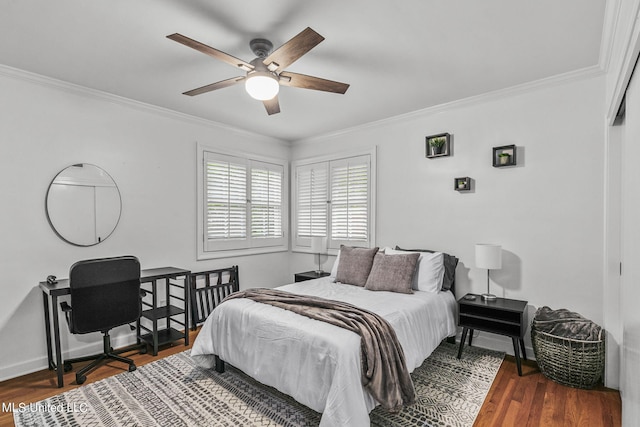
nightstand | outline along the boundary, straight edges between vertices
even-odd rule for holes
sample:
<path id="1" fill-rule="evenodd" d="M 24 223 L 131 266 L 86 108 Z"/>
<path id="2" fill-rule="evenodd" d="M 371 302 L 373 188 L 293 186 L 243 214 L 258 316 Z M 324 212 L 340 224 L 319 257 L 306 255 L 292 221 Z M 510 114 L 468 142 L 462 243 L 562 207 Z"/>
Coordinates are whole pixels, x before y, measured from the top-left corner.
<path id="1" fill-rule="evenodd" d="M 328 276 L 331 274 L 328 272 L 324 272 L 318 273 L 315 271 L 306 271 L 308 272 L 295 273 L 294 278 L 295 282 L 300 282 L 319 278 Z"/>
<path id="2" fill-rule="evenodd" d="M 458 325 L 463 327 L 462 336 L 458 353 L 458 360 L 462 354 L 464 343 L 469 332 L 469 345 L 471 345 L 474 330 L 478 330 L 508 336 L 512 338 L 518 373 L 522 376 L 520 354 L 520 348 L 522 352 L 522 359 L 527 360 L 523 339 L 528 325 L 526 309 L 527 301 L 498 298 L 494 300 L 483 300 L 480 295 L 475 295 L 475 300 L 468 300 L 464 298 L 458 299 Z"/>

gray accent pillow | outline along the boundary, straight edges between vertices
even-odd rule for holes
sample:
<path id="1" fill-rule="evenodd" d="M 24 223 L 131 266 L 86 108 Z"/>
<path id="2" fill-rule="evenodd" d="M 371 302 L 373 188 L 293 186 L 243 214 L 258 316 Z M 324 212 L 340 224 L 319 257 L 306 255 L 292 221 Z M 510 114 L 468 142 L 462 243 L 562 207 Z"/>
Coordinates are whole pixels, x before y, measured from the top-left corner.
<path id="1" fill-rule="evenodd" d="M 443 261 L 445 269 L 445 272 L 442 285 L 442 290 L 444 291 L 453 289 L 455 284 L 455 271 L 459 260 L 457 257 L 444 253 L 443 254 L 444 258 Z M 438 251 L 423 249 L 404 249 L 397 246 L 394 249 L 399 250 L 415 252 L 426 252 L 433 253 Z"/>
<path id="2" fill-rule="evenodd" d="M 352 247 L 341 245 L 340 250 L 340 263 L 339 261 L 336 277 L 336 282 L 339 282 L 363 287 L 365 285 L 373 264 L 374 257 L 378 251 L 379 247 L 371 248 L 364 248 Z"/>
<path id="3" fill-rule="evenodd" d="M 376 291 L 386 291 L 411 294 L 413 293 L 412 286 L 413 278 L 420 255 L 419 253 L 396 255 L 386 255 L 382 253 L 375 254 L 372 269 L 366 282 L 365 289 Z"/>

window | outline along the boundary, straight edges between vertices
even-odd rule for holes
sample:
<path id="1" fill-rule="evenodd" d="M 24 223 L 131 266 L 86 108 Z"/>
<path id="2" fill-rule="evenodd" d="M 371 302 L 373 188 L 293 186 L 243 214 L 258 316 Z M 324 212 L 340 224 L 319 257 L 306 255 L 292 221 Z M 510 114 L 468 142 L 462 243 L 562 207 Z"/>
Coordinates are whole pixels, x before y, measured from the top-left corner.
<path id="1" fill-rule="evenodd" d="M 297 187 L 297 236 L 303 238 L 309 238 L 313 236 L 327 236 L 328 194 L 328 162 L 315 164 L 303 165 L 296 169 Z"/>
<path id="2" fill-rule="evenodd" d="M 251 238 L 260 240 L 261 244 L 271 245 L 270 239 L 281 239 L 283 236 L 283 217 L 282 213 L 283 209 L 282 205 L 283 199 L 283 166 L 252 161 L 251 172 Z"/>
<path id="3" fill-rule="evenodd" d="M 331 174 L 331 240 L 337 242 L 338 248 L 340 243 L 361 242 L 369 243 L 369 202 L 370 198 L 369 189 L 369 156 L 361 156 L 337 161 L 330 162 Z"/>
<path id="4" fill-rule="evenodd" d="M 246 239 L 247 235 L 247 179 L 247 165 L 243 159 L 213 154 L 206 152 L 205 160 L 206 175 L 205 179 L 206 193 L 206 240 L 214 245 L 216 241 L 226 241 Z"/>
<path id="5" fill-rule="evenodd" d="M 284 161 L 251 158 L 246 156 L 218 153 L 204 147 L 199 147 L 199 180 L 198 259 L 287 250 L 285 231 L 286 227 L 286 165 Z"/>
<path id="6" fill-rule="evenodd" d="M 327 236 L 329 249 L 338 249 L 340 244 L 369 247 L 374 243 L 375 164 L 375 149 L 368 152 L 329 158 L 309 159 L 293 163 L 295 178 L 293 184 L 293 216 L 294 250 L 306 251 L 310 249 L 311 236 Z"/>

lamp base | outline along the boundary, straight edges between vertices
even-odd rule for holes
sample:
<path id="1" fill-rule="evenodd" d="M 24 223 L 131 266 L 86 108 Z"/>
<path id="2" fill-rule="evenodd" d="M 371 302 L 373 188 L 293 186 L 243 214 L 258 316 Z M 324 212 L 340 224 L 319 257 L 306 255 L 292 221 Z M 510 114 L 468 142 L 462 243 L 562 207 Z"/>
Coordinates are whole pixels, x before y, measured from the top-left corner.
<path id="1" fill-rule="evenodd" d="M 497 299 L 497 296 L 493 294 L 485 293 L 481 295 L 481 298 L 486 301 L 487 300 L 492 301 Z"/>

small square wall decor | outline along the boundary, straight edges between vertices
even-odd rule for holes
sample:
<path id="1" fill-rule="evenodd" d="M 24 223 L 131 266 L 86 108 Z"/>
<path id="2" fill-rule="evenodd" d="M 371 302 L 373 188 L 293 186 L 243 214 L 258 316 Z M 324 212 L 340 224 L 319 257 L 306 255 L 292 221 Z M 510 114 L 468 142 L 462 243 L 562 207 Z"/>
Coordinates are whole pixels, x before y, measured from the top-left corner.
<path id="1" fill-rule="evenodd" d="M 432 158 L 448 156 L 451 154 L 451 137 L 449 133 L 443 133 L 426 137 L 426 158 Z"/>
<path id="2" fill-rule="evenodd" d="M 469 177 L 459 177 L 454 179 L 454 189 L 457 191 L 467 191 L 471 190 L 471 178 Z"/>
<path id="3" fill-rule="evenodd" d="M 517 150 L 515 145 L 506 145 L 508 146 L 493 147 L 493 166 L 495 167 L 516 166 L 516 154 Z"/>

